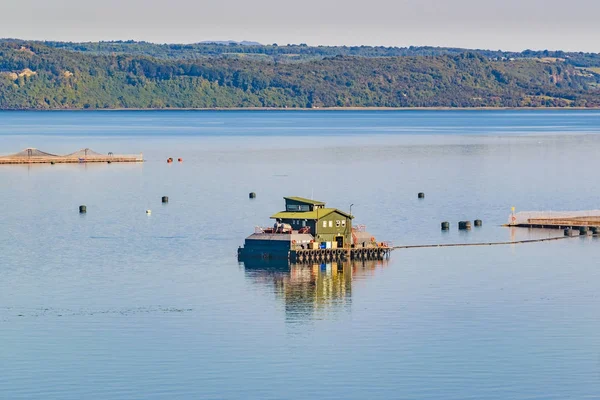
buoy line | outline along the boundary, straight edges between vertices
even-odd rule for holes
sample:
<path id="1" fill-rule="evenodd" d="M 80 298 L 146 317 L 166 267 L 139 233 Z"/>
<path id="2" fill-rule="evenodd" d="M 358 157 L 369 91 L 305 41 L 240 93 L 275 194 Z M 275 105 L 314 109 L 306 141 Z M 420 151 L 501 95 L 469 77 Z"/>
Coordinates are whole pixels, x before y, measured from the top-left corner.
<path id="1" fill-rule="evenodd" d="M 474 243 L 456 243 L 438 244 L 416 245 L 394 246 L 391 248 L 392 250 L 401 249 L 431 248 L 448 247 L 456 247 L 479 246 L 508 245 L 517 244 L 537 243 L 541 242 L 552 241 L 574 238 L 569 236 L 559 236 L 550 238 L 536 239 L 513 241 L 496 242 Z M 597 234 L 592 236 L 598 236 Z"/>

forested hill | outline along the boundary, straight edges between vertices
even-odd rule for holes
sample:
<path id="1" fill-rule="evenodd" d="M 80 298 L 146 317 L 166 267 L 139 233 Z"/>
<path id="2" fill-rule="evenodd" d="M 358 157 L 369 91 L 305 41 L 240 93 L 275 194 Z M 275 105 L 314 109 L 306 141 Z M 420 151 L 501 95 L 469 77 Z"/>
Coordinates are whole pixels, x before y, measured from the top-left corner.
<path id="1" fill-rule="evenodd" d="M 68 42 L 38 42 L 52 47 L 93 54 L 125 54 L 166 59 L 191 59 L 209 57 L 242 57 L 283 62 L 292 62 L 312 60 L 336 56 L 373 57 L 434 56 L 449 55 L 457 55 L 467 52 L 471 52 L 490 59 L 531 58 L 561 58 L 565 63 L 579 67 L 600 67 L 600 54 L 594 53 L 554 51 L 543 50 L 539 51 L 527 50 L 520 52 L 511 52 L 496 50 L 472 50 L 457 48 L 422 46 L 398 47 L 370 46 L 308 46 L 304 44 L 290 44 L 279 46 L 277 44 L 263 45 L 253 42 L 212 43 L 208 42 L 189 44 L 158 44 L 145 42 L 127 41 L 107 41 L 78 43 Z M 23 42 L 16 39 L 16 43 Z"/>
<path id="2" fill-rule="evenodd" d="M 290 63 L 244 57 L 156 58 L 138 54 L 106 54 L 102 52 L 75 51 L 41 43 L 6 40 L 0 42 L 0 109 L 206 108 L 259 107 L 288 108 L 341 107 L 522 107 L 527 106 L 600 107 L 600 70 L 594 67 L 579 67 L 559 58 L 532 58 L 494 59 L 475 52 L 461 52 L 453 54 L 387 57 L 337 56 Z"/>

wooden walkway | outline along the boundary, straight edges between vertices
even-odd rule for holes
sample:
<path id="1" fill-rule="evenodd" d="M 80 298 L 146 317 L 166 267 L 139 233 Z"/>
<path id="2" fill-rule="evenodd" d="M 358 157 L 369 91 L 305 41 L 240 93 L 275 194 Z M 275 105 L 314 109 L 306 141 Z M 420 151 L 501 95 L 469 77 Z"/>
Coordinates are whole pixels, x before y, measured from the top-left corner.
<path id="1" fill-rule="evenodd" d="M 139 162 L 143 162 L 142 156 L 105 156 L 103 157 L 92 157 L 78 158 L 80 157 L 72 158 L 67 157 L 47 158 L 0 158 L 0 164 L 45 164 L 76 163 L 116 163 Z"/>
<path id="2" fill-rule="evenodd" d="M 364 247 L 366 248 L 322 249 L 302 249 L 292 250 L 290 253 L 290 261 L 294 263 L 301 263 L 320 262 L 354 260 L 382 260 L 389 258 L 392 248 L 390 247 Z"/>
<path id="3" fill-rule="evenodd" d="M 141 153 L 137 155 L 120 155 L 109 153 L 105 155 L 86 148 L 70 154 L 64 155 L 57 155 L 44 152 L 34 148 L 28 148 L 18 153 L 5 156 L 0 156 L 0 164 L 47 164 L 70 163 L 120 163 L 143 162 L 143 156 Z"/>
<path id="4" fill-rule="evenodd" d="M 574 217 L 552 218 L 533 218 L 527 219 L 527 221 L 509 225 L 509 226 L 533 228 L 538 228 L 561 229 L 570 228 L 577 229 L 581 227 L 600 227 L 600 216 L 592 216 L 588 217 Z"/>

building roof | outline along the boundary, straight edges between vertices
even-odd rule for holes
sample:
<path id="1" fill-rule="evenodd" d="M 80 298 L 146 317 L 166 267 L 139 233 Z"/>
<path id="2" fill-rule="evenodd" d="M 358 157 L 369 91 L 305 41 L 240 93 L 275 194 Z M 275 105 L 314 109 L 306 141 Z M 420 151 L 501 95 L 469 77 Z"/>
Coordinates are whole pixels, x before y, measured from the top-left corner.
<path id="1" fill-rule="evenodd" d="M 325 203 L 320 201 L 309 199 L 301 197 L 296 197 L 292 196 L 294 197 L 284 197 L 285 200 L 291 200 L 302 203 L 313 205 L 325 205 Z"/>
<path id="2" fill-rule="evenodd" d="M 334 208 L 324 208 L 305 212 L 289 212 L 285 211 L 274 214 L 269 218 L 274 219 L 304 219 L 317 220 L 318 218 L 322 218 L 334 212 L 336 212 L 344 216 L 350 218 L 354 218 L 349 214 Z"/>

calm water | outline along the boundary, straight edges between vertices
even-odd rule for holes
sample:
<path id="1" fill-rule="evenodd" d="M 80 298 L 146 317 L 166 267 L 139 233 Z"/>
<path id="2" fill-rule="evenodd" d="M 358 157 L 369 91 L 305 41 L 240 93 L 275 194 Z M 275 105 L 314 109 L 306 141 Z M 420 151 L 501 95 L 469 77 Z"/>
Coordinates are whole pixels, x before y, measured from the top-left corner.
<path id="1" fill-rule="evenodd" d="M 268 217 L 283 208 L 283 195 L 312 196 L 355 214 L 378 239 L 400 244 L 477 242 L 553 236 L 559 233 L 501 228 L 513 205 L 519 210 L 564 210 L 599 209 L 600 111 L 407 112 L 0 112 L 0 153 L 9 154 L 30 146 L 59 155 L 87 147 L 102 153 L 144 153 L 145 164 L 1 166 L 2 209 L 0 216 L 0 393 L 1 399 L 306 399 L 567 399 L 599 398 L 600 388 L 599 240 L 582 238 L 528 245 L 395 251 L 387 263 L 294 267 L 237 264 L 236 249 L 256 225 L 270 224 Z M 456 230 L 457 220 L 482 218 L 485 227 L 462 234 Z M 453 223 L 451 232 L 440 233 L 439 222 L 447 220 Z M 184 163 L 166 164 L 167 157 L 184 158 Z M 76 212 L 80 204 L 87 204 L 87 215 Z M 163 194 L 171 197 L 168 206 L 160 203 Z M 257 200 L 248 200 L 250 190 L 258 193 Z M 420 191 L 426 192 L 426 200 L 416 200 Z"/>

